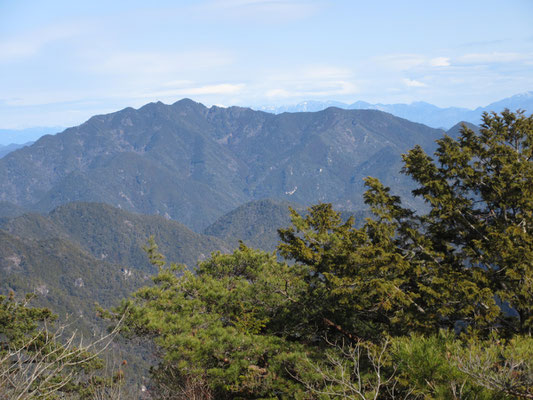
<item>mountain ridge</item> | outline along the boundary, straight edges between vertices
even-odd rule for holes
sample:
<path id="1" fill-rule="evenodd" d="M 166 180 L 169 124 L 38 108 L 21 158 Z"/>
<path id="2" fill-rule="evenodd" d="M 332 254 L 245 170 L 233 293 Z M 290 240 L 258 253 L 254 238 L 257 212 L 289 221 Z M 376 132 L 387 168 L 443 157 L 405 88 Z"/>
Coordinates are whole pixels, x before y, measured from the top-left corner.
<path id="1" fill-rule="evenodd" d="M 157 214 L 179 221 L 200 233 L 219 217 L 246 202 L 268 198 L 308 204 L 319 202 L 333 202 L 337 208 L 352 211 L 362 208 L 363 177 L 373 173 L 368 163 L 380 164 L 378 178 L 395 187 L 402 196 L 409 198 L 412 185 L 407 178 L 398 175 L 402 154 L 418 143 L 430 153 L 435 147 L 434 141 L 446 132 L 375 110 L 345 110 L 333 107 L 314 113 L 288 113 L 276 115 L 240 107 L 206 107 L 189 99 L 183 99 L 172 104 L 150 103 L 138 109 L 128 108 L 109 114 L 94 116 L 79 126 L 70 128 L 56 135 L 43 137 L 32 145 L 15 151 L 0 159 L 0 200 L 24 208 L 46 213 L 62 204 L 79 201 L 100 202 L 142 214 Z"/>

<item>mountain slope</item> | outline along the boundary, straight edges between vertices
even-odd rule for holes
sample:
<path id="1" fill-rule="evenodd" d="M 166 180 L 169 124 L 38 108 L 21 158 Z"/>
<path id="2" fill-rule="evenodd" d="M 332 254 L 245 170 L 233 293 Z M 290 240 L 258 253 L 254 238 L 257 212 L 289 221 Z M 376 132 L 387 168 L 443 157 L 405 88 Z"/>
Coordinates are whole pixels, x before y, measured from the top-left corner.
<path id="1" fill-rule="evenodd" d="M 75 201 L 103 202 L 126 210 L 149 214 L 159 214 L 183 223 L 200 232 L 220 216 L 249 201 L 270 198 L 300 203 L 333 202 L 338 208 L 353 210 L 362 207 L 362 169 L 371 161 L 384 164 L 377 177 L 397 184 L 401 194 L 409 195 L 409 181 L 404 177 L 399 177 L 397 182 L 388 178 L 397 175 L 399 155 L 418 143 L 431 152 L 435 141 L 443 132 L 378 111 L 329 109 L 314 113 L 299 113 L 275 115 L 237 107 L 223 108 L 207 107 L 186 99 L 171 105 L 152 103 L 137 110 L 128 108 L 115 113 L 93 117 L 85 123 L 53 136 L 45 136 L 31 146 L 12 152 L 0 160 L 0 201 L 8 201 L 19 206 L 47 212 L 62 204 Z"/>
<path id="2" fill-rule="evenodd" d="M 270 199 L 264 199 L 247 203 L 226 214 L 205 229 L 204 233 L 222 239 L 236 248 L 241 240 L 248 246 L 269 251 L 275 250 L 279 241 L 278 229 L 287 227 L 291 225 L 291 216 L 289 206 L 300 214 L 307 214 L 307 208 L 300 204 L 283 201 L 278 201 Z M 358 212 L 342 212 L 342 218 L 346 220 L 352 215 L 355 219 L 355 225 L 361 226 L 365 218 L 370 216 L 369 211 L 360 211 Z"/>
<path id="3" fill-rule="evenodd" d="M 455 139 L 456 139 L 460 136 L 463 126 L 464 125 L 471 130 L 475 131 L 473 132 L 478 132 L 479 130 L 479 126 L 473 124 L 468 122 L 463 121 L 458 123 L 449 129 L 446 133 L 449 136 Z"/>
<path id="4" fill-rule="evenodd" d="M 133 290 L 148 282 L 146 278 L 136 271 L 125 273 L 123 267 L 96 259 L 72 242 L 59 238 L 53 238 L 41 240 L 24 239 L 0 230 L 0 269 L 2 278 L 0 282 L 0 291 L 4 294 L 12 290 L 18 295 L 35 292 L 37 296 L 35 304 L 48 307 L 63 317 L 70 315 L 76 318 L 83 317 L 83 322 L 79 322 L 79 328 L 87 329 L 97 322 L 93 305 L 97 302 L 108 307 L 116 304 Z"/>
<path id="5" fill-rule="evenodd" d="M 272 251 L 276 248 L 279 238 L 276 230 L 290 225 L 290 214 L 289 207 L 296 209 L 299 213 L 305 211 L 305 207 L 294 203 L 266 199 L 247 203 L 226 214 L 205 229 L 204 234 L 214 236 L 220 238 L 229 243 L 234 247 L 237 247 L 240 240 L 250 247 L 264 249 L 262 250 Z"/>
<path id="6" fill-rule="evenodd" d="M 30 141 L 23 144 L 15 144 L 1 145 L 0 143 L 0 158 L 1 158 L 13 151 L 14 151 L 23 147 L 28 146 L 35 143 Z"/>
<path id="7" fill-rule="evenodd" d="M 36 240 L 44 240 L 55 238 L 72 243 L 99 260 L 104 260 L 109 263 L 122 265 L 131 270 L 137 270 L 153 273 L 155 269 L 150 265 L 142 248 L 146 243 L 149 236 L 153 235 L 160 250 L 170 261 L 184 263 L 191 267 L 195 266 L 198 260 L 207 257 L 213 251 L 229 251 L 229 246 L 222 240 L 195 233 L 180 223 L 157 216 L 135 214 L 100 203 L 69 203 L 53 210 L 49 215 L 27 214 L 14 218 L 0 219 L 0 226 L 5 232 L 18 237 Z"/>

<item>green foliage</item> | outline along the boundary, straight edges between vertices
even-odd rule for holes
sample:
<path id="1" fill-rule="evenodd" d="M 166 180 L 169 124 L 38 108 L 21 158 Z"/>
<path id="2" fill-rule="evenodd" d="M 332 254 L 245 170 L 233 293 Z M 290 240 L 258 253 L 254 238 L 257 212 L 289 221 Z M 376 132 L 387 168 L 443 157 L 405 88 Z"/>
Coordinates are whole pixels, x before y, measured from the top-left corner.
<path id="1" fill-rule="evenodd" d="M 413 219 L 413 213 L 400 207 L 398 198 L 392 196 L 376 179 L 369 179 L 370 190 L 366 193 L 366 198 L 376 216 L 374 220 L 368 219 L 366 225 L 358 229 L 353 226 L 353 219 L 343 222 L 339 213 L 333 211 L 330 204 L 323 204 L 311 207 L 308 215 L 304 217 L 293 212 L 293 226 L 279 231 L 282 242 L 279 246 L 280 254 L 295 261 L 308 271 L 308 298 L 313 305 L 307 308 L 316 321 L 329 320 L 343 335 L 375 340 L 383 334 L 398 335 L 414 332 L 438 332 L 439 327 L 452 327 L 459 318 L 465 318 L 477 299 L 477 293 L 460 292 L 462 285 L 471 288 L 470 282 L 461 274 L 448 274 L 434 254 L 428 253 L 426 239 L 409 219 Z M 452 278 L 456 284 L 450 285 Z M 453 299 L 454 307 L 449 306 Z"/>
<path id="2" fill-rule="evenodd" d="M 132 299 L 122 305 L 129 310 L 125 328 L 126 333 L 155 338 L 155 342 L 163 351 L 164 357 L 153 374 L 160 388 L 180 392 L 187 390 L 187 384 L 206 382 L 215 398 L 266 398 L 278 396 L 289 398 L 298 393 L 298 384 L 291 378 L 286 369 L 302 350 L 302 345 L 288 338 L 291 334 L 295 334 L 290 325 L 297 300 L 302 292 L 302 282 L 296 279 L 289 266 L 278 262 L 272 254 L 256 251 L 241 245 L 240 249 L 229 255 L 215 254 L 207 261 L 200 264 L 196 274 L 174 265 L 160 269 L 159 273 L 154 279 L 155 286 L 139 290 Z"/>
<path id="3" fill-rule="evenodd" d="M 21 346 L 28 335 L 35 333 L 38 327 L 38 323 L 45 321 L 55 320 L 55 316 L 47 308 L 40 308 L 26 307 L 27 302 L 34 296 L 27 295 L 24 302 L 22 303 L 16 301 L 14 292 L 10 292 L 8 296 L 0 296 L 0 337 L 2 341 L 0 343 L 0 349 L 4 351 L 10 346 Z"/>
<path id="4" fill-rule="evenodd" d="M 491 310 L 495 305 L 487 300 L 488 295 L 494 295 L 506 302 L 518 313 L 519 317 L 507 320 L 498 314 L 498 320 L 509 334 L 519 333 L 532 334 L 533 325 L 533 117 L 525 117 L 522 113 L 514 114 L 507 110 L 500 114 L 485 115 L 478 135 L 466 127 L 457 141 L 447 137 L 438 141 L 435 161 L 425 154 L 420 147 L 416 147 L 405 156 L 405 170 L 420 186 L 414 193 L 423 197 L 431 207 L 429 213 L 418 218 L 422 224 L 423 232 L 440 262 L 453 273 L 468 274 L 479 304 L 489 311 L 484 316 L 475 310 L 469 322 L 476 324 L 482 318 L 493 320 L 496 316 Z"/>
<path id="5" fill-rule="evenodd" d="M 35 305 L 51 309 L 64 320 L 68 315 L 72 319 L 78 319 L 76 327 L 86 335 L 92 335 L 103 322 L 96 317 L 94 306 L 96 302 L 108 307 L 118 304 L 121 299 L 147 281 L 135 271 L 126 277 L 121 267 L 96 259 L 71 242 L 58 238 L 52 238 L 40 240 L 22 239 L 0 230 L 0 267 L 2 274 L 0 285 L 0 293 L 6 294 L 10 291 L 36 293 L 36 297 L 33 301 Z"/>
<path id="6" fill-rule="evenodd" d="M 392 347 L 392 356 L 397 369 L 397 382 L 404 392 L 410 391 L 414 397 L 419 396 L 426 399 L 466 399 L 470 398 L 479 399 L 496 399 L 495 393 L 485 390 L 467 375 L 459 370 L 452 361 L 453 355 L 461 350 L 461 343 L 449 332 L 442 331 L 437 335 L 428 336 L 416 335 L 394 339 Z"/>

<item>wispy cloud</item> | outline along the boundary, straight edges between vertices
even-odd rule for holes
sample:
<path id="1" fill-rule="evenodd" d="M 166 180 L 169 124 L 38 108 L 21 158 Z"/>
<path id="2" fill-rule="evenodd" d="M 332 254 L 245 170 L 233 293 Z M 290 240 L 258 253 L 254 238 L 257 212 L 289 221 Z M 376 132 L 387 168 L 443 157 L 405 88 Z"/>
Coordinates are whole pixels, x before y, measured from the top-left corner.
<path id="1" fill-rule="evenodd" d="M 451 65 L 450 60 L 450 58 L 446 57 L 437 57 L 429 60 L 429 65 L 433 67 L 447 67 Z"/>
<path id="2" fill-rule="evenodd" d="M 239 93 L 245 88 L 245 84 L 241 83 L 219 83 L 203 85 L 195 83 L 191 81 L 175 81 L 158 88 L 151 88 L 151 90 L 130 90 L 113 92 L 105 91 L 89 91 L 82 96 L 76 91 L 58 91 L 26 93 L 22 96 L 6 98 L 0 98 L 0 104 L 6 106 L 21 107 L 42 106 L 54 104 L 80 104 L 97 103 L 111 99 L 117 100 L 124 99 L 134 99 L 143 102 L 148 102 L 158 100 L 167 100 L 172 101 L 181 97 L 220 95 L 234 95 Z"/>
<path id="3" fill-rule="evenodd" d="M 235 83 L 220 83 L 217 84 L 194 86 L 189 85 L 181 87 L 176 87 L 172 89 L 160 90 L 144 93 L 137 94 L 136 97 L 141 98 L 154 99 L 175 98 L 181 96 L 194 96 L 217 95 L 232 95 L 237 94 L 245 88 L 245 84 L 241 83 L 233 84 Z"/>
<path id="4" fill-rule="evenodd" d="M 308 98 L 339 96 L 348 95 L 357 93 L 358 89 L 353 79 L 353 75 L 352 71 L 346 68 L 324 65 L 313 65 L 283 73 L 271 74 L 264 78 L 264 84 L 266 88 L 264 91 L 265 96 L 271 99 Z"/>
<path id="5" fill-rule="evenodd" d="M 450 57 L 441 56 L 437 57 L 431 57 L 419 54 L 394 54 L 376 57 L 375 57 L 370 61 L 375 65 L 385 69 L 400 71 L 408 71 L 416 68 L 419 69 L 431 67 L 449 67 L 452 63 Z"/>
<path id="6" fill-rule="evenodd" d="M 427 87 L 427 84 L 424 83 L 413 79 L 404 78 L 403 81 L 406 86 L 411 87 L 419 88 L 422 87 Z"/>
<path id="7" fill-rule="evenodd" d="M 457 62 L 463 64 L 467 64 L 471 65 L 476 64 L 500 64 L 504 63 L 527 62 L 533 60 L 533 53 L 524 53 L 502 52 L 494 52 L 490 53 L 472 53 L 463 55 L 457 58 Z"/>
<path id="8" fill-rule="evenodd" d="M 49 44 L 71 38 L 82 32 L 85 28 L 80 24 L 69 24 L 71 23 L 57 26 L 50 26 L 20 35 L 0 40 L 0 63 L 15 61 L 31 57 L 37 54 L 45 48 Z"/>
<path id="9" fill-rule="evenodd" d="M 370 59 L 371 63 L 377 66 L 383 67 L 387 69 L 398 70 L 402 71 L 411 69 L 415 67 L 420 66 L 428 62 L 427 58 L 421 55 L 415 54 L 393 54 L 389 55 L 374 57 L 371 61 Z"/>

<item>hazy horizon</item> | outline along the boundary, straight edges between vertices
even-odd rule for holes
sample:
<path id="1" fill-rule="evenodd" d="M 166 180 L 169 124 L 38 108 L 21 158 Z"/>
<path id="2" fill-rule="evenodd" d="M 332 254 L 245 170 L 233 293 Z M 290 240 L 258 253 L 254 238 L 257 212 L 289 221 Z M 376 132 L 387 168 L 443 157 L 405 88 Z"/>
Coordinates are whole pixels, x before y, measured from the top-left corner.
<path id="1" fill-rule="evenodd" d="M 533 28 L 529 20 L 533 12 L 533 3 L 526 0 L 512 0 L 503 5 L 496 1 L 447 2 L 440 4 L 413 0 L 405 2 L 382 1 L 369 4 L 365 2 L 312 0 L 254 0 L 158 1 L 148 4 L 142 1 L 73 3 L 62 0 L 37 3 L 22 0 L 15 2 L 2 2 L 0 9 L 0 129 L 18 129 L 37 126 L 73 126 L 93 116 L 157 101 L 168 103 L 187 97 L 208 105 L 232 105 L 253 107 L 289 105 L 308 100 L 394 104 L 422 101 L 441 107 L 462 107 L 472 109 L 533 89 Z"/>

